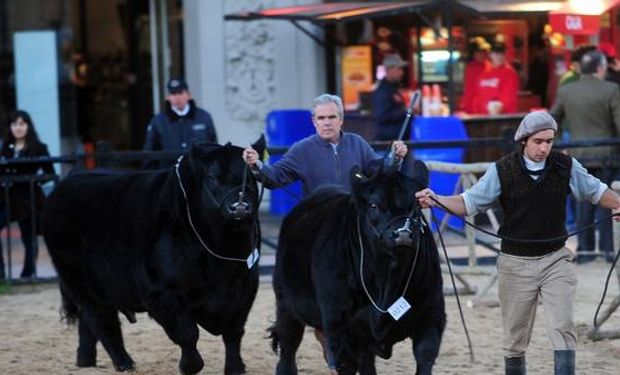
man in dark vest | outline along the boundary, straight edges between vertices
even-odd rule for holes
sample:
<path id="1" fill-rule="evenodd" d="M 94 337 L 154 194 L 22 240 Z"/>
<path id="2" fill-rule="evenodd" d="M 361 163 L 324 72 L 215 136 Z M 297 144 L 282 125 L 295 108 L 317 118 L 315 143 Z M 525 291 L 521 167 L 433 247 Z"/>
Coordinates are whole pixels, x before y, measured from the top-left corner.
<path id="1" fill-rule="evenodd" d="M 469 190 L 459 195 L 439 196 L 429 189 L 415 193 L 422 207 L 436 206 L 437 202 L 459 215 L 471 216 L 485 211 L 498 199 L 503 211 L 504 217 L 498 233 L 504 237 L 497 262 L 498 274 L 498 291 L 503 318 L 505 369 L 507 375 L 526 375 L 525 355 L 530 339 L 539 298 L 546 316 L 545 323 L 547 333 L 554 349 L 555 375 L 573 375 L 575 371 L 576 336 L 573 313 L 573 307 L 577 282 L 573 252 L 565 247 L 567 233 L 565 228 L 567 195 L 571 194 L 578 200 L 585 200 L 606 208 L 620 209 L 620 197 L 598 179 L 590 174 L 576 159 L 551 149 L 557 132 L 557 123 L 546 111 L 536 111 L 525 116 L 515 134 L 515 141 L 519 142 L 519 150 L 502 158 L 490 167 L 482 178 Z"/>

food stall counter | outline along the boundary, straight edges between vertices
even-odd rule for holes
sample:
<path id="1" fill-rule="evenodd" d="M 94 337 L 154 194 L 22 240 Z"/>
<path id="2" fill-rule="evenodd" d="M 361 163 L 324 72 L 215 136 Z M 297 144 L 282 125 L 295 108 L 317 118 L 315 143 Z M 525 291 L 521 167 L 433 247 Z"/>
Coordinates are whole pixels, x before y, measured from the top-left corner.
<path id="1" fill-rule="evenodd" d="M 464 123 L 470 139 L 481 138 L 500 138 L 504 137 L 511 138 L 518 127 L 522 119 L 527 113 L 514 113 L 510 114 L 485 115 L 473 114 L 459 114 L 458 116 Z M 469 163 L 480 162 L 493 162 L 505 155 L 507 150 L 497 147 L 469 148 L 466 153 L 465 161 Z"/>

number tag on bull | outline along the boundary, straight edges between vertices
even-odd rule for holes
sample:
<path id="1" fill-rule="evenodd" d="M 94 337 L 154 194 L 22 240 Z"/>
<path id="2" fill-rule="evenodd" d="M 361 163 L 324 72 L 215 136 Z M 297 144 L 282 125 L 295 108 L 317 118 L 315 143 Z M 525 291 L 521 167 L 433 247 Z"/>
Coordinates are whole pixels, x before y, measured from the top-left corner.
<path id="1" fill-rule="evenodd" d="M 254 251 L 250 254 L 246 260 L 247 265 L 248 269 L 250 269 L 255 265 L 259 258 L 259 254 L 258 249 L 254 249 Z"/>
<path id="2" fill-rule="evenodd" d="M 388 311 L 394 320 L 398 321 L 405 313 L 411 309 L 411 306 L 404 297 L 400 297 L 397 301 L 388 308 Z"/>

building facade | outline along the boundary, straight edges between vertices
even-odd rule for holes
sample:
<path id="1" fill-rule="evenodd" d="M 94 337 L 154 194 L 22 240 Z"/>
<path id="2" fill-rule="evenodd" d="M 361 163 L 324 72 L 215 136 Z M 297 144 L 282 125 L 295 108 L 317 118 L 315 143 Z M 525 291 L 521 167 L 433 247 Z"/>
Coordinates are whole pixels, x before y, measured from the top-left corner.
<path id="1" fill-rule="evenodd" d="M 196 103 L 211 112 L 221 141 L 244 145 L 251 143 L 263 130 L 266 113 L 275 109 L 308 107 L 312 98 L 325 90 L 323 49 L 287 22 L 269 21 L 244 22 L 224 21 L 224 15 L 231 12 L 295 5 L 312 2 L 307 0 L 8 0 L 0 2 L 0 114 L 2 135 L 7 129 L 5 118 L 17 107 L 31 112 L 38 130 L 54 155 L 67 154 L 79 150 L 83 142 L 107 142 L 116 150 L 141 149 L 147 123 L 163 106 L 166 82 L 170 77 L 185 76 Z"/>

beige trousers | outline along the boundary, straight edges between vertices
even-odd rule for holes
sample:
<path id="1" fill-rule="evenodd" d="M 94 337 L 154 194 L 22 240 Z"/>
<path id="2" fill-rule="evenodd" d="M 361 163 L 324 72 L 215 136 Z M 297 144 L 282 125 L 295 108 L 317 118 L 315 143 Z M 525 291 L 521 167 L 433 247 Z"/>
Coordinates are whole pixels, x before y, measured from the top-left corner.
<path id="1" fill-rule="evenodd" d="M 573 312 L 577 281 L 575 266 L 573 260 L 574 254 L 565 247 L 543 257 L 538 258 L 522 257 L 501 254 L 497 260 L 498 276 L 498 290 L 503 321 L 504 339 L 504 357 L 517 357 L 525 355 L 530 340 L 539 298 L 544 311 L 545 327 L 554 350 L 574 350 L 576 346 L 576 337 Z"/>

